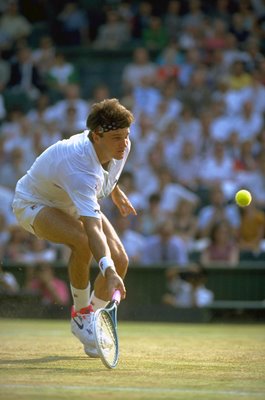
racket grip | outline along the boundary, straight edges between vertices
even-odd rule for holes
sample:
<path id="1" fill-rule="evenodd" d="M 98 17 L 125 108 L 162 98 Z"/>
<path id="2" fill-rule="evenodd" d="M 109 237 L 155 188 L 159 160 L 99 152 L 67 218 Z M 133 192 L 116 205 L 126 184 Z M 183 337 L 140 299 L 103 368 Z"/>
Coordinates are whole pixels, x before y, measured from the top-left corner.
<path id="1" fill-rule="evenodd" d="M 121 298 L 121 294 L 119 290 L 115 290 L 114 295 L 113 293 L 112 300 L 113 300 L 117 302 L 119 305 Z"/>

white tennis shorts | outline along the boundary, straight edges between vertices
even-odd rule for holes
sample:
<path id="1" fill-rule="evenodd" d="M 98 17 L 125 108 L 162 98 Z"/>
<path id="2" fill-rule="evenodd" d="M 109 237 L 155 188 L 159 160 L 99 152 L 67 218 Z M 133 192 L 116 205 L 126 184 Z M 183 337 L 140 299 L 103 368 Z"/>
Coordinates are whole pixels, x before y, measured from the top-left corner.
<path id="1" fill-rule="evenodd" d="M 42 204 L 32 201 L 27 201 L 23 199 L 19 198 L 19 195 L 15 195 L 12 206 L 13 210 L 14 213 L 20 226 L 22 226 L 24 229 L 33 234 L 36 235 L 34 230 L 33 225 L 35 218 L 42 208 L 46 207 L 46 205 Z"/>

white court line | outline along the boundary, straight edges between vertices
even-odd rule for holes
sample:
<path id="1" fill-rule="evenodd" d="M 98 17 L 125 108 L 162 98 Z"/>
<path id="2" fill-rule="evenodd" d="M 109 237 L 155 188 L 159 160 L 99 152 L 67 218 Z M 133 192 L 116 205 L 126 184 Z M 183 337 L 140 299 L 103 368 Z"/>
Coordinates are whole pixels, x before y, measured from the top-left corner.
<path id="1" fill-rule="evenodd" d="M 89 390 L 97 392 L 138 392 L 151 393 L 158 394 L 169 393 L 184 394 L 182 393 L 191 394 L 201 394 L 205 395 L 209 394 L 233 396 L 260 396 L 265 397 L 265 392 L 251 392 L 236 390 L 213 390 L 201 389 L 179 388 L 156 388 L 128 387 L 124 387 L 102 386 L 84 386 L 58 385 L 40 384 L 36 385 L 20 384 L 0 384 L 0 388 L 15 389 L 43 389 L 48 389 L 48 391 L 56 390 L 63 391 L 82 391 L 87 393 Z"/>

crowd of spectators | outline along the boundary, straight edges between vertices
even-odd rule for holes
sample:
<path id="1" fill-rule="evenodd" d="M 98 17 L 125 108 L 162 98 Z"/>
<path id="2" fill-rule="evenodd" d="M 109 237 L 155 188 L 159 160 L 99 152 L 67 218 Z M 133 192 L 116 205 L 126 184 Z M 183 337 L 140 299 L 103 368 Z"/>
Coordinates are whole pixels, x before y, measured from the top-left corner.
<path id="1" fill-rule="evenodd" d="M 198 0 L 140 1 L 103 0 L 53 1 L 37 0 L 33 2 L 10 0 L 0 2 L 0 256 L 5 261 L 25 261 L 25 256 L 34 253 L 32 240 L 17 227 L 10 207 L 16 182 L 27 170 L 37 156 L 51 144 L 85 129 L 86 119 L 92 103 L 113 95 L 105 76 L 92 93 L 82 93 L 82 77 L 74 61 L 67 58 L 66 48 L 79 46 L 95 51 L 117 51 L 131 48 L 131 60 L 124 67 L 120 78 L 121 102 L 133 111 L 135 118 L 131 131 L 132 151 L 120 182 L 138 212 L 138 216 L 125 221 L 117 213 L 109 199 L 102 201 L 102 209 L 116 226 L 132 263 L 148 266 L 168 262 L 185 268 L 190 262 L 192 253 L 199 252 L 200 262 L 204 266 L 224 265 L 231 267 L 237 265 L 243 252 L 249 252 L 255 259 L 265 252 L 265 6 L 263 0 L 219 0 L 208 2 Z M 233 201 L 235 192 L 243 187 L 251 191 L 253 198 L 251 206 L 241 210 Z M 66 260 L 66 250 L 43 243 L 44 249 L 55 251 L 54 260 Z"/>

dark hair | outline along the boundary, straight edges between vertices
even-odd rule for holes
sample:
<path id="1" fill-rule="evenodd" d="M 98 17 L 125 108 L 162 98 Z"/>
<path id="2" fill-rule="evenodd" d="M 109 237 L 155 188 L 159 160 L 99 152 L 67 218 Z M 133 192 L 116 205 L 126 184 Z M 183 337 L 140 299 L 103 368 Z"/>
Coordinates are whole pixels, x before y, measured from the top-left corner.
<path id="1" fill-rule="evenodd" d="M 91 132 L 98 131 L 96 132 L 100 134 L 112 130 L 127 128 L 130 126 L 133 121 L 133 117 L 132 113 L 119 103 L 118 99 L 112 98 L 114 99 L 107 99 L 97 103 L 93 103 L 92 109 L 87 119 L 87 127 L 90 131 L 90 140 L 92 139 Z"/>

